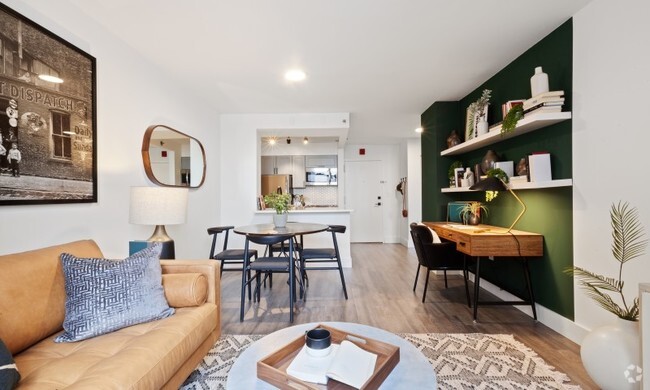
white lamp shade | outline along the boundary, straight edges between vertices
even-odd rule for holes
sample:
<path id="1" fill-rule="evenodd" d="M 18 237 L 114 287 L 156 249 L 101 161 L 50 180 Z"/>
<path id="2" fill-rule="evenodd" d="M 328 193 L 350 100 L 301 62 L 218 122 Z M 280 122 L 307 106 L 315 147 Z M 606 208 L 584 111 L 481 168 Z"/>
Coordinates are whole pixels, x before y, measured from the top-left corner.
<path id="1" fill-rule="evenodd" d="M 186 222 L 188 192 L 187 188 L 161 187 L 131 187 L 130 196 L 130 205 L 129 222 L 133 224 L 150 225 L 162 225 L 181 224 Z"/>

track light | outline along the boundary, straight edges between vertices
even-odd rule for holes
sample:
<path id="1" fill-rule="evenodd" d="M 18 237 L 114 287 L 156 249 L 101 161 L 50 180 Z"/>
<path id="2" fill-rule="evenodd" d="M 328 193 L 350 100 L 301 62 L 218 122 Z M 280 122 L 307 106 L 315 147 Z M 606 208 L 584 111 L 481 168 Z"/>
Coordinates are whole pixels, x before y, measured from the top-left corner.
<path id="1" fill-rule="evenodd" d="M 291 138 L 289 137 L 287 137 L 286 142 L 287 144 L 291 144 Z"/>
<path id="2" fill-rule="evenodd" d="M 304 143 L 305 145 L 309 143 L 309 141 L 307 137 L 304 137 L 303 141 L 303 145 Z"/>

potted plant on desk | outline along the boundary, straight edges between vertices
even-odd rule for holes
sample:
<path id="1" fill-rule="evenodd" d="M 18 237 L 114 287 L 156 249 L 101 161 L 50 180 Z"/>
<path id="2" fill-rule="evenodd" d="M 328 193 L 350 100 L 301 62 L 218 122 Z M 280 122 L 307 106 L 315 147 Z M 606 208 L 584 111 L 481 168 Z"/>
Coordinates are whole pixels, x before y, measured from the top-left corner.
<path id="1" fill-rule="evenodd" d="M 476 201 L 472 201 L 467 203 L 461 208 L 459 213 L 461 218 L 465 224 L 474 225 L 478 225 L 481 221 L 481 214 L 482 210 L 487 216 L 488 211 L 487 207 L 480 202 Z"/>
<path id="2" fill-rule="evenodd" d="M 288 210 L 290 202 L 291 196 L 290 194 L 284 194 L 272 193 L 264 196 L 264 201 L 266 206 L 275 209 L 276 212 L 273 216 L 274 227 L 285 227 L 287 222 L 288 214 Z"/>

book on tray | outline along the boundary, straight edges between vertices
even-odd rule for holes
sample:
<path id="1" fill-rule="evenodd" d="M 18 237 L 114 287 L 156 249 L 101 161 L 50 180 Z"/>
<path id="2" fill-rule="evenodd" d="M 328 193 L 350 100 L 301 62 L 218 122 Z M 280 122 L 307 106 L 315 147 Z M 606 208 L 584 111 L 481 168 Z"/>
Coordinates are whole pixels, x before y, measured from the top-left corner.
<path id="1" fill-rule="evenodd" d="M 306 345 L 302 348 L 291 363 L 287 368 L 287 374 L 301 380 L 321 384 L 327 384 L 329 378 L 354 387 L 358 389 L 373 375 L 377 358 L 376 354 L 366 351 L 349 341 L 342 341 L 340 345 L 336 344 L 332 344 L 330 353 L 322 357 L 314 357 L 308 354 Z"/>

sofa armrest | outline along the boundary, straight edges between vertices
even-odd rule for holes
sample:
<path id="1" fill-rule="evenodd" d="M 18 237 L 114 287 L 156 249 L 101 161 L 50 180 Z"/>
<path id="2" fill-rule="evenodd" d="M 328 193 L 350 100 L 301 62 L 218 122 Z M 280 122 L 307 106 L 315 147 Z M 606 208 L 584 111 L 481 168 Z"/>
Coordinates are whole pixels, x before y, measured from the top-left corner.
<path id="1" fill-rule="evenodd" d="M 217 304 L 215 305 L 220 306 L 220 283 L 219 262 L 214 260 L 161 260 L 162 274 L 183 273 L 200 273 L 206 276 L 208 283 L 207 302 Z"/>

